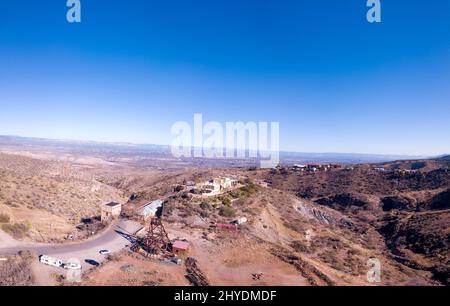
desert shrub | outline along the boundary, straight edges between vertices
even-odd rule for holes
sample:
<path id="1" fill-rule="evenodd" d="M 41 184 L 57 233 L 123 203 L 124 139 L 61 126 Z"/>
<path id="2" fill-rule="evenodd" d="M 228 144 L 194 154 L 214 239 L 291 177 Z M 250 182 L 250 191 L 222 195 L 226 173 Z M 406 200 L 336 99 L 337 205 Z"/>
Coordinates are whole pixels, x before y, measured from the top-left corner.
<path id="1" fill-rule="evenodd" d="M 228 206 L 225 206 L 221 208 L 219 214 L 220 215 L 224 217 L 234 217 L 236 216 L 236 212 L 233 208 Z"/>
<path id="2" fill-rule="evenodd" d="M 0 214 L 0 223 L 9 223 L 10 221 L 10 217 L 6 214 L 2 214 L 4 213 Z"/>
<path id="3" fill-rule="evenodd" d="M 308 245 L 306 242 L 302 241 L 293 241 L 290 245 L 296 252 L 303 253 L 312 253 L 316 251 L 316 250 L 312 245 Z"/>
<path id="4" fill-rule="evenodd" d="M 321 236 L 323 237 L 315 237 L 312 241 L 312 245 L 316 248 L 323 248 L 325 247 L 330 248 L 336 250 L 340 250 L 348 247 L 345 243 L 340 240 L 339 238 L 335 237 Z"/>
<path id="5" fill-rule="evenodd" d="M 445 266 L 436 266 L 430 269 L 433 274 L 433 277 L 436 281 L 437 280 L 443 284 L 443 285 L 448 286 L 450 285 L 450 267 L 447 265 L 443 265 Z"/>
<path id="6" fill-rule="evenodd" d="M 13 202 L 9 200 L 5 202 L 6 205 L 14 208 L 18 208 L 19 206 L 15 203 L 13 203 Z"/>
<path id="7" fill-rule="evenodd" d="M 9 224 L 3 224 L 2 226 L 2 230 L 9 234 L 13 237 L 17 239 L 21 239 L 22 238 L 27 234 L 30 229 L 30 225 L 29 224 L 21 223 L 16 223 L 12 224 L 8 223 Z"/>
<path id="8" fill-rule="evenodd" d="M 107 256 L 108 260 L 118 262 L 116 261 L 120 261 L 122 257 L 120 254 L 110 254 Z"/>
<path id="9" fill-rule="evenodd" d="M 182 185 L 178 185 L 174 187 L 174 191 L 177 192 L 182 192 L 180 191 L 184 190 L 184 187 Z"/>
<path id="10" fill-rule="evenodd" d="M 209 210 L 211 209 L 211 205 L 207 202 L 203 202 L 200 204 L 200 208 L 204 210 Z"/>
<path id="11" fill-rule="evenodd" d="M 236 199 L 240 198 L 243 194 L 241 190 L 239 189 L 232 191 L 229 193 L 231 197 L 234 197 L 232 198 Z"/>
<path id="12" fill-rule="evenodd" d="M 355 255 L 355 253 L 350 250 L 350 251 L 347 252 L 347 255 L 343 263 L 345 267 L 346 268 L 344 272 L 347 272 L 355 276 L 364 274 L 366 271 L 366 267 L 364 263 L 359 257 Z"/>
<path id="13" fill-rule="evenodd" d="M 337 270 L 342 271 L 344 270 L 344 266 L 340 260 L 338 258 L 335 251 L 327 250 L 326 250 L 319 254 L 319 258 L 324 262 L 328 264 L 333 268 Z"/>
<path id="14" fill-rule="evenodd" d="M 240 189 L 244 196 L 250 196 L 257 192 L 258 191 L 258 187 L 254 183 L 250 181 L 247 185 L 241 188 Z"/>
<path id="15" fill-rule="evenodd" d="M 59 285 L 63 285 L 66 279 L 67 278 L 63 275 L 54 273 L 54 274 L 51 275 L 51 276 Z"/>
<path id="16" fill-rule="evenodd" d="M 229 192 L 229 196 L 233 198 L 234 199 L 238 199 L 247 198 L 251 196 L 257 192 L 258 190 L 258 186 L 253 183 L 252 181 L 248 182 L 246 186 L 240 188 Z"/>
<path id="17" fill-rule="evenodd" d="M 209 217 L 209 213 L 206 211 L 200 211 L 200 216 L 203 218 L 208 218 Z"/>
<path id="18" fill-rule="evenodd" d="M 347 251 L 348 256 L 357 256 L 362 254 L 361 251 L 360 251 L 356 249 L 352 248 L 348 250 Z"/>
<path id="19" fill-rule="evenodd" d="M 227 206 L 231 206 L 232 202 L 231 198 L 229 197 L 224 197 L 222 200 L 222 204 Z"/>
<path id="20" fill-rule="evenodd" d="M 142 286 L 151 287 L 159 286 L 160 284 L 159 282 L 153 281 L 143 281 L 142 284 Z"/>

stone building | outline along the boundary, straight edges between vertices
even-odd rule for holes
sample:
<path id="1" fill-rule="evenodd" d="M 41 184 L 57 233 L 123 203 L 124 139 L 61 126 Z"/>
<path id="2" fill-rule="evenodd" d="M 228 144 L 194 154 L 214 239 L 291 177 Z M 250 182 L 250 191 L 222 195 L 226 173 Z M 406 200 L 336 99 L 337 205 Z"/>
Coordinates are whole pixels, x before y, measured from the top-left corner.
<path id="1" fill-rule="evenodd" d="M 101 210 L 101 221 L 104 222 L 109 222 L 120 217 L 122 208 L 122 204 L 114 202 L 112 202 L 102 205 Z"/>

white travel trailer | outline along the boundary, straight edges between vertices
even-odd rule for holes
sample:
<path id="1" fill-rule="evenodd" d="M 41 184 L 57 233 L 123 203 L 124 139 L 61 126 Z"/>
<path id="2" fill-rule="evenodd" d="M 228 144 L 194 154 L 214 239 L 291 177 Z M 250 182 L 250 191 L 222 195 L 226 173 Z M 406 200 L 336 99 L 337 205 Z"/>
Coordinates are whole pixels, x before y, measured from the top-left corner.
<path id="1" fill-rule="evenodd" d="M 63 267 L 63 263 L 62 260 L 48 256 L 44 255 L 42 255 L 39 257 L 39 261 L 44 264 L 56 267 Z"/>

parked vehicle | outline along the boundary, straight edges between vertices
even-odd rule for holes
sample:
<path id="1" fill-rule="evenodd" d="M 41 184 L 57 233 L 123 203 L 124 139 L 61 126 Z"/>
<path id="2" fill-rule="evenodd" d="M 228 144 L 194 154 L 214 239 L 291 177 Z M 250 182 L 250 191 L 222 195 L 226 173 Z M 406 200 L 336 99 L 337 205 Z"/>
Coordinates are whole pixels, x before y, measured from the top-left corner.
<path id="1" fill-rule="evenodd" d="M 42 256 L 39 256 L 39 261 L 44 264 L 51 266 L 58 267 L 58 268 L 63 267 L 63 263 L 62 260 L 48 256 L 44 255 L 40 255 Z"/>
<path id="2" fill-rule="evenodd" d="M 86 259 L 85 262 L 91 265 L 96 267 L 100 266 L 100 263 L 94 260 L 90 259 Z"/>
<path id="3" fill-rule="evenodd" d="M 107 249 L 103 250 L 100 250 L 99 254 L 100 253 L 102 255 L 108 255 L 112 252 L 109 250 L 105 250 Z"/>
<path id="4" fill-rule="evenodd" d="M 72 263 L 66 263 L 62 266 L 66 269 L 73 270 L 78 270 L 82 269 L 82 266 L 78 263 L 70 262 Z"/>
<path id="5" fill-rule="evenodd" d="M 183 261 L 181 261 L 183 260 L 177 257 L 173 257 L 171 258 L 170 259 L 171 262 L 180 266 L 181 266 Z"/>
<path id="6" fill-rule="evenodd" d="M 231 222 L 231 224 L 241 225 L 247 222 L 249 220 L 245 217 L 241 218 L 240 218 Z"/>

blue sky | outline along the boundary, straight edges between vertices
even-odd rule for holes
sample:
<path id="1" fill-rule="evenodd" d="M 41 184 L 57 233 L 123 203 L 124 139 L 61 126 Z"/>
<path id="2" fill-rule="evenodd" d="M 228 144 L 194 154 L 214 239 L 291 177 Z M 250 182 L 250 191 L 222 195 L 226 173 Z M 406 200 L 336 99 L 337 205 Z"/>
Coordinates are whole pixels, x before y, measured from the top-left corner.
<path id="1" fill-rule="evenodd" d="M 202 113 L 205 121 L 280 121 L 281 149 L 290 151 L 407 154 L 413 155 L 450 153 L 450 0 L 411 1 L 401 0 L 382 0 L 382 24 L 369 24 L 366 20 L 366 0 L 200 0 L 130 1 L 82 0 L 82 24 L 67 24 L 65 0 L 41 0 L 36 1 L 2 1 L 0 8 L 0 134 L 70 139 L 165 144 L 171 143 L 170 127 L 177 121 L 192 122 L 194 113 Z"/>

